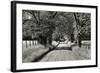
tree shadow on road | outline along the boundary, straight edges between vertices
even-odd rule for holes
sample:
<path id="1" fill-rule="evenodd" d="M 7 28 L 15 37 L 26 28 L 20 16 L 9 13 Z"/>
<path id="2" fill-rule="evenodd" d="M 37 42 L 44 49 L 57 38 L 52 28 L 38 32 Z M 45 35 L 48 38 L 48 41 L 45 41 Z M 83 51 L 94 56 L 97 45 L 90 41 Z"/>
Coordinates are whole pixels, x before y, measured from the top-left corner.
<path id="1" fill-rule="evenodd" d="M 72 47 L 58 47 L 53 50 L 68 50 L 72 51 Z"/>
<path id="2" fill-rule="evenodd" d="M 49 53 L 52 51 L 57 50 L 68 50 L 72 51 L 72 47 L 61 47 L 63 48 L 59 47 L 58 49 L 58 45 L 60 44 L 59 42 L 56 46 L 51 48 L 50 46 L 49 49 L 49 50 L 41 55 L 41 56 L 38 57 L 34 60 L 31 62 L 37 62 L 41 60 L 43 58 Z"/>
<path id="3" fill-rule="evenodd" d="M 48 50 L 48 51 L 44 53 L 40 56 L 38 57 L 34 60 L 31 62 L 38 62 L 39 61 L 44 57 L 50 52 L 53 50 Z"/>

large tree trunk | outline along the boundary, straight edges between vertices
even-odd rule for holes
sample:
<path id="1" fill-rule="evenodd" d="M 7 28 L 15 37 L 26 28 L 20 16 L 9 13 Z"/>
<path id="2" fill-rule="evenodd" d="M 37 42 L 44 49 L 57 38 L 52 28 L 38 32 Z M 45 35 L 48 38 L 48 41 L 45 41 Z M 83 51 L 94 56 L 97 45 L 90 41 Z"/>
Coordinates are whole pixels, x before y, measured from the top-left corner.
<path id="1" fill-rule="evenodd" d="M 79 27 L 80 24 L 79 19 L 77 17 L 76 13 L 73 13 L 76 24 L 75 27 L 76 25 L 75 30 L 75 38 L 77 43 L 80 48 L 81 46 L 81 42 L 80 29 L 80 25 Z"/>

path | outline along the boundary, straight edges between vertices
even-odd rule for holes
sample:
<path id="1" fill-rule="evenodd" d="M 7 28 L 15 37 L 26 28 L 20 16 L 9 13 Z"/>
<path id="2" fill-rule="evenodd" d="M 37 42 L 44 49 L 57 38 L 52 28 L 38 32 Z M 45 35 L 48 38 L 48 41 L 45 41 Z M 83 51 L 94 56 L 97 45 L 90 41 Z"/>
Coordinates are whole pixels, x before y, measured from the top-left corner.
<path id="1" fill-rule="evenodd" d="M 80 48 L 79 47 L 74 45 L 71 49 L 71 45 L 70 47 L 64 43 L 60 43 L 57 47 L 50 50 L 49 48 L 45 48 L 44 46 L 40 44 L 33 46 L 30 47 L 30 46 L 27 48 L 26 49 L 23 44 L 23 48 L 23 53 L 22 51 L 23 57 L 23 62 L 39 62 L 54 61 L 59 61 L 74 60 L 84 60 L 92 58 L 89 56 L 91 56 L 91 52 L 89 51 L 91 51 L 90 47 L 88 47 L 84 45 Z"/>
<path id="2" fill-rule="evenodd" d="M 44 57 L 40 60 L 40 62 L 45 61 L 59 61 L 72 60 L 79 60 L 90 59 L 90 50 L 85 50 L 87 49 L 83 50 L 83 48 L 74 47 L 71 49 L 66 49 L 68 48 L 64 49 L 58 49 L 58 48 L 50 52 Z M 81 50 L 80 51 L 80 49 L 81 49 Z"/>

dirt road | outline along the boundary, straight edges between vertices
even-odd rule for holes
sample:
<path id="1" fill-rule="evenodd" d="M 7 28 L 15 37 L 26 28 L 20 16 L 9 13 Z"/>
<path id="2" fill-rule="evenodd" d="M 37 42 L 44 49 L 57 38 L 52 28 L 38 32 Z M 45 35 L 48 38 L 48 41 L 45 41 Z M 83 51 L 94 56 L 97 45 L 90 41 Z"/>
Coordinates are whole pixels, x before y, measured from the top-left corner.
<path id="1" fill-rule="evenodd" d="M 79 60 L 90 59 L 90 50 L 76 47 L 73 47 L 71 51 L 71 49 L 66 50 L 68 49 L 56 49 L 50 52 L 40 60 L 40 62 L 43 61 L 59 61 L 72 60 Z"/>

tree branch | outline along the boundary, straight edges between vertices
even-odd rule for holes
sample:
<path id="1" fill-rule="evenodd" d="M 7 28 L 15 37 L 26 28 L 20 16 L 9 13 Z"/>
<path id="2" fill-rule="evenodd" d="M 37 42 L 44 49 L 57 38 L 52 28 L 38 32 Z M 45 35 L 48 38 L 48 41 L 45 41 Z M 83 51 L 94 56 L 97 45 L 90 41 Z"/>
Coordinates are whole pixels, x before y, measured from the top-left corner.
<path id="1" fill-rule="evenodd" d="M 50 19 L 55 18 L 55 17 L 57 14 L 57 12 L 55 12 L 51 17 L 50 15 Z"/>

